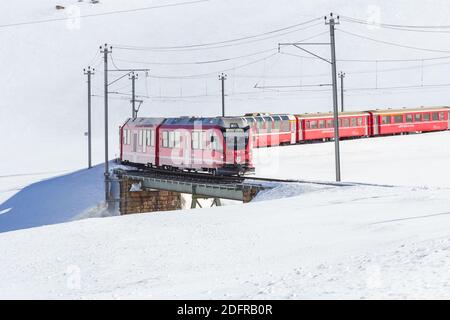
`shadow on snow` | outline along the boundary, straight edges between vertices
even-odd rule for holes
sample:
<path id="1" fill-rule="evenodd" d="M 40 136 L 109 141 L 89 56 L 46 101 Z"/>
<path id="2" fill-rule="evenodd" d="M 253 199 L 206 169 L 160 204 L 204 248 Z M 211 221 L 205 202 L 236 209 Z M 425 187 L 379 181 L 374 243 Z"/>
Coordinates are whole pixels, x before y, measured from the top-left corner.
<path id="1" fill-rule="evenodd" d="M 65 222 L 72 220 L 87 210 L 97 206 L 103 201 L 104 193 L 103 175 L 104 165 L 102 164 L 94 167 L 90 170 L 86 169 L 41 181 L 28 186 L 0 205 L 0 232 L 4 232 Z"/>

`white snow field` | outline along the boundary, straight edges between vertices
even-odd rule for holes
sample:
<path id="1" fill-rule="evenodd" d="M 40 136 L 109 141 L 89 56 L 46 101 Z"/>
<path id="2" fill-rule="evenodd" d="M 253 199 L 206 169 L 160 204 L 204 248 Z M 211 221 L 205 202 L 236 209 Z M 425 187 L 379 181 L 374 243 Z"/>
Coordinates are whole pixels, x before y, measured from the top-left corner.
<path id="1" fill-rule="evenodd" d="M 395 298 L 450 298 L 450 191 L 446 164 L 450 151 L 442 146 L 449 138 L 449 132 L 349 141 L 343 142 L 344 177 L 353 168 L 351 180 L 362 182 L 385 182 L 404 186 L 357 185 L 340 187 L 311 184 L 286 184 L 260 194 L 252 204 L 106 218 L 96 218 L 0 234 L 0 298 L 100 299 L 157 298 L 251 298 L 325 299 L 338 298 L 376 299 Z M 331 143 L 257 150 L 258 154 L 273 152 L 288 157 L 265 159 L 267 173 L 278 161 L 278 177 L 332 179 Z M 52 179 L 29 187 L 34 191 L 17 203 L 21 213 L 32 212 L 37 199 L 49 199 L 45 188 Z M 43 213 L 45 208 L 57 216 L 51 202 L 65 215 L 75 216 L 77 201 L 62 194 L 45 206 L 37 206 Z M 101 170 L 97 168 L 90 171 L 94 179 L 86 171 L 55 179 L 74 181 L 74 192 L 85 187 L 82 180 L 100 182 Z M 421 177 L 419 186 L 409 186 L 408 171 Z M 101 182 L 92 189 L 99 196 L 90 200 L 101 199 Z M 401 167 L 397 163 L 410 156 L 411 165 Z M 298 170 L 291 174 L 295 161 L 299 161 Z M 14 206 L 0 217 L 7 216 L 15 211 Z M 433 153 L 437 158 L 428 159 L 425 152 Z M 367 170 L 358 169 L 362 163 L 366 164 Z"/>

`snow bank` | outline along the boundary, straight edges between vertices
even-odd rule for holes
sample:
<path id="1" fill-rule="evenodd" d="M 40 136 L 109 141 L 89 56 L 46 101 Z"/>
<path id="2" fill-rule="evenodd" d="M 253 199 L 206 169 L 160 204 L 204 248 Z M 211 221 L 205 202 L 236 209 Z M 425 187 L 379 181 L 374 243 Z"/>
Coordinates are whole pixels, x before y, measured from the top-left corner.
<path id="1" fill-rule="evenodd" d="M 37 182 L 25 187 L 6 201 L 0 204 L 0 232 L 22 229 L 69 221 L 84 213 L 88 209 L 92 210 L 97 207 L 102 203 L 104 196 L 104 188 L 103 179 L 104 165 L 99 165 L 87 171 L 87 169 Z"/>

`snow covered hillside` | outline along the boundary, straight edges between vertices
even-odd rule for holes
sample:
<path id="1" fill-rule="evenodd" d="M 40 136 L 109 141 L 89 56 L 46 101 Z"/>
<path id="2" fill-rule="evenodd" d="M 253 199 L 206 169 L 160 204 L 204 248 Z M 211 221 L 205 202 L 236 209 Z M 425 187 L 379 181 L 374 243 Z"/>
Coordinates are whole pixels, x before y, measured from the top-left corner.
<path id="1" fill-rule="evenodd" d="M 307 190 L 302 186 L 300 196 L 239 206 L 87 220 L 28 230 L 0 234 L 0 298 L 155 298 L 252 298 L 450 298 L 450 273 L 448 267 L 450 256 L 450 233 L 449 191 L 420 188 L 396 188 L 357 186 Z"/>
<path id="2" fill-rule="evenodd" d="M 450 139 L 450 131 L 445 132 L 431 133 L 418 135 L 398 136 L 341 141 L 341 168 L 343 181 L 410 186 L 422 186 L 445 187 L 450 188 L 450 172 L 447 167 L 450 162 L 450 151 L 448 147 Z M 282 178 L 288 179 L 292 178 L 331 181 L 335 179 L 334 155 L 334 143 L 320 143 L 310 145 L 260 149 L 255 152 L 256 174 L 263 177 Z"/>
<path id="3" fill-rule="evenodd" d="M 309 184 L 286 184 L 259 195 L 253 204 L 226 207 L 86 220 L 0 234 L 0 298 L 265 298 L 449 298 L 450 276 L 448 265 L 450 257 L 450 197 L 447 174 L 445 170 L 448 151 L 440 147 L 448 138 L 448 132 L 434 134 L 347 141 L 343 143 L 343 162 L 347 168 L 356 168 L 351 173 L 352 180 L 363 182 L 382 182 L 411 185 L 412 181 L 407 179 L 412 168 L 417 168 L 420 186 L 397 187 L 366 185 L 338 187 Z M 292 178 L 330 179 L 332 174 L 331 143 L 257 150 L 262 156 L 267 152 L 279 153 L 280 158 L 265 158 L 266 164 L 259 165 L 261 172 Z M 60 186 L 59 180 L 68 182 L 61 185 L 68 191 L 75 184 L 92 181 L 96 186 L 85 185 L 93 194 L 101 176 L 101 167 L 88 172 L 84 171 L 31 186 L 7 202 L 17 213 L 30 215 L 34 208 L 43 212 L 45 208 L 52 214 L 72 215 L 84 204 L 70 199 L 65 200 L 57 195 L 51 200 L 52 188 Z M 404 160 L 404 156 L 411 157 L 411 164 L 404 168 L 396 163 Z M 437 157 L 432 160 L 420 156 L 424 149 Z M 357 163 L 365 164 L 373 169 L 361 170 Z M 290 174 L 296 162 L 298 170 Z M 92 197 L 92 207 L 99 200 Z M 278 175 L 272 170 L 277 165 Z M 0 225 L 5 221 L 0 214 Z"/>
<path id="4" fill-rule="evenodd" d="M 341 141 L 343 180 L 349 182 L 433 188 L 437 187 L 450 188 L 450 174 L 447 168 L 450 158 L 450 148 L 442 148 L 450 138 L 450 131 L 427 134 Z M 90 171 L 85 169 L 72 173 L 55 173 L 49 172 L 42 175 L 8 176 L 0 177 L 0 232 L 40 226 L 70 221 L 81 217 L 102 215 L 103 189 L 103 166 L 99 165 Z M 334 143 L 320 143 L 319 144 L 301 145 L 258 149 L 254 151 L 255 164 L 257 169 L 256 176 L 317 181 L 334 181 Z M 298 191 L 295 186 L 293 191 L 286 189 L 282 196 L 295 195 Z M 277 194 L 264 199 L 277 198 L 281 194 Z"/>

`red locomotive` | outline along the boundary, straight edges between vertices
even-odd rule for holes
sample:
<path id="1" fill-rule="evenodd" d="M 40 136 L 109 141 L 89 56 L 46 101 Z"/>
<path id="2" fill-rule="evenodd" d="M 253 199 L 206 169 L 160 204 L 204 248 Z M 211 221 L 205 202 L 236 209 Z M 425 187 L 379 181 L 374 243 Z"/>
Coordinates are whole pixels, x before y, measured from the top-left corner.
<path id="1" fill-rule="evenodd" d="M 214 174 L 226 175 L 241 174 L 254 171 L 252 163 L 252 140 L 250 127 L 240 118 L 228 117 L 202 118 L 186 117 L 178 118 L 143 118 L 129 119 L 121 128 L 121 159 L 122 163 L 140 164 L 172 170 L 186 170 L 205 171 Z"/>

